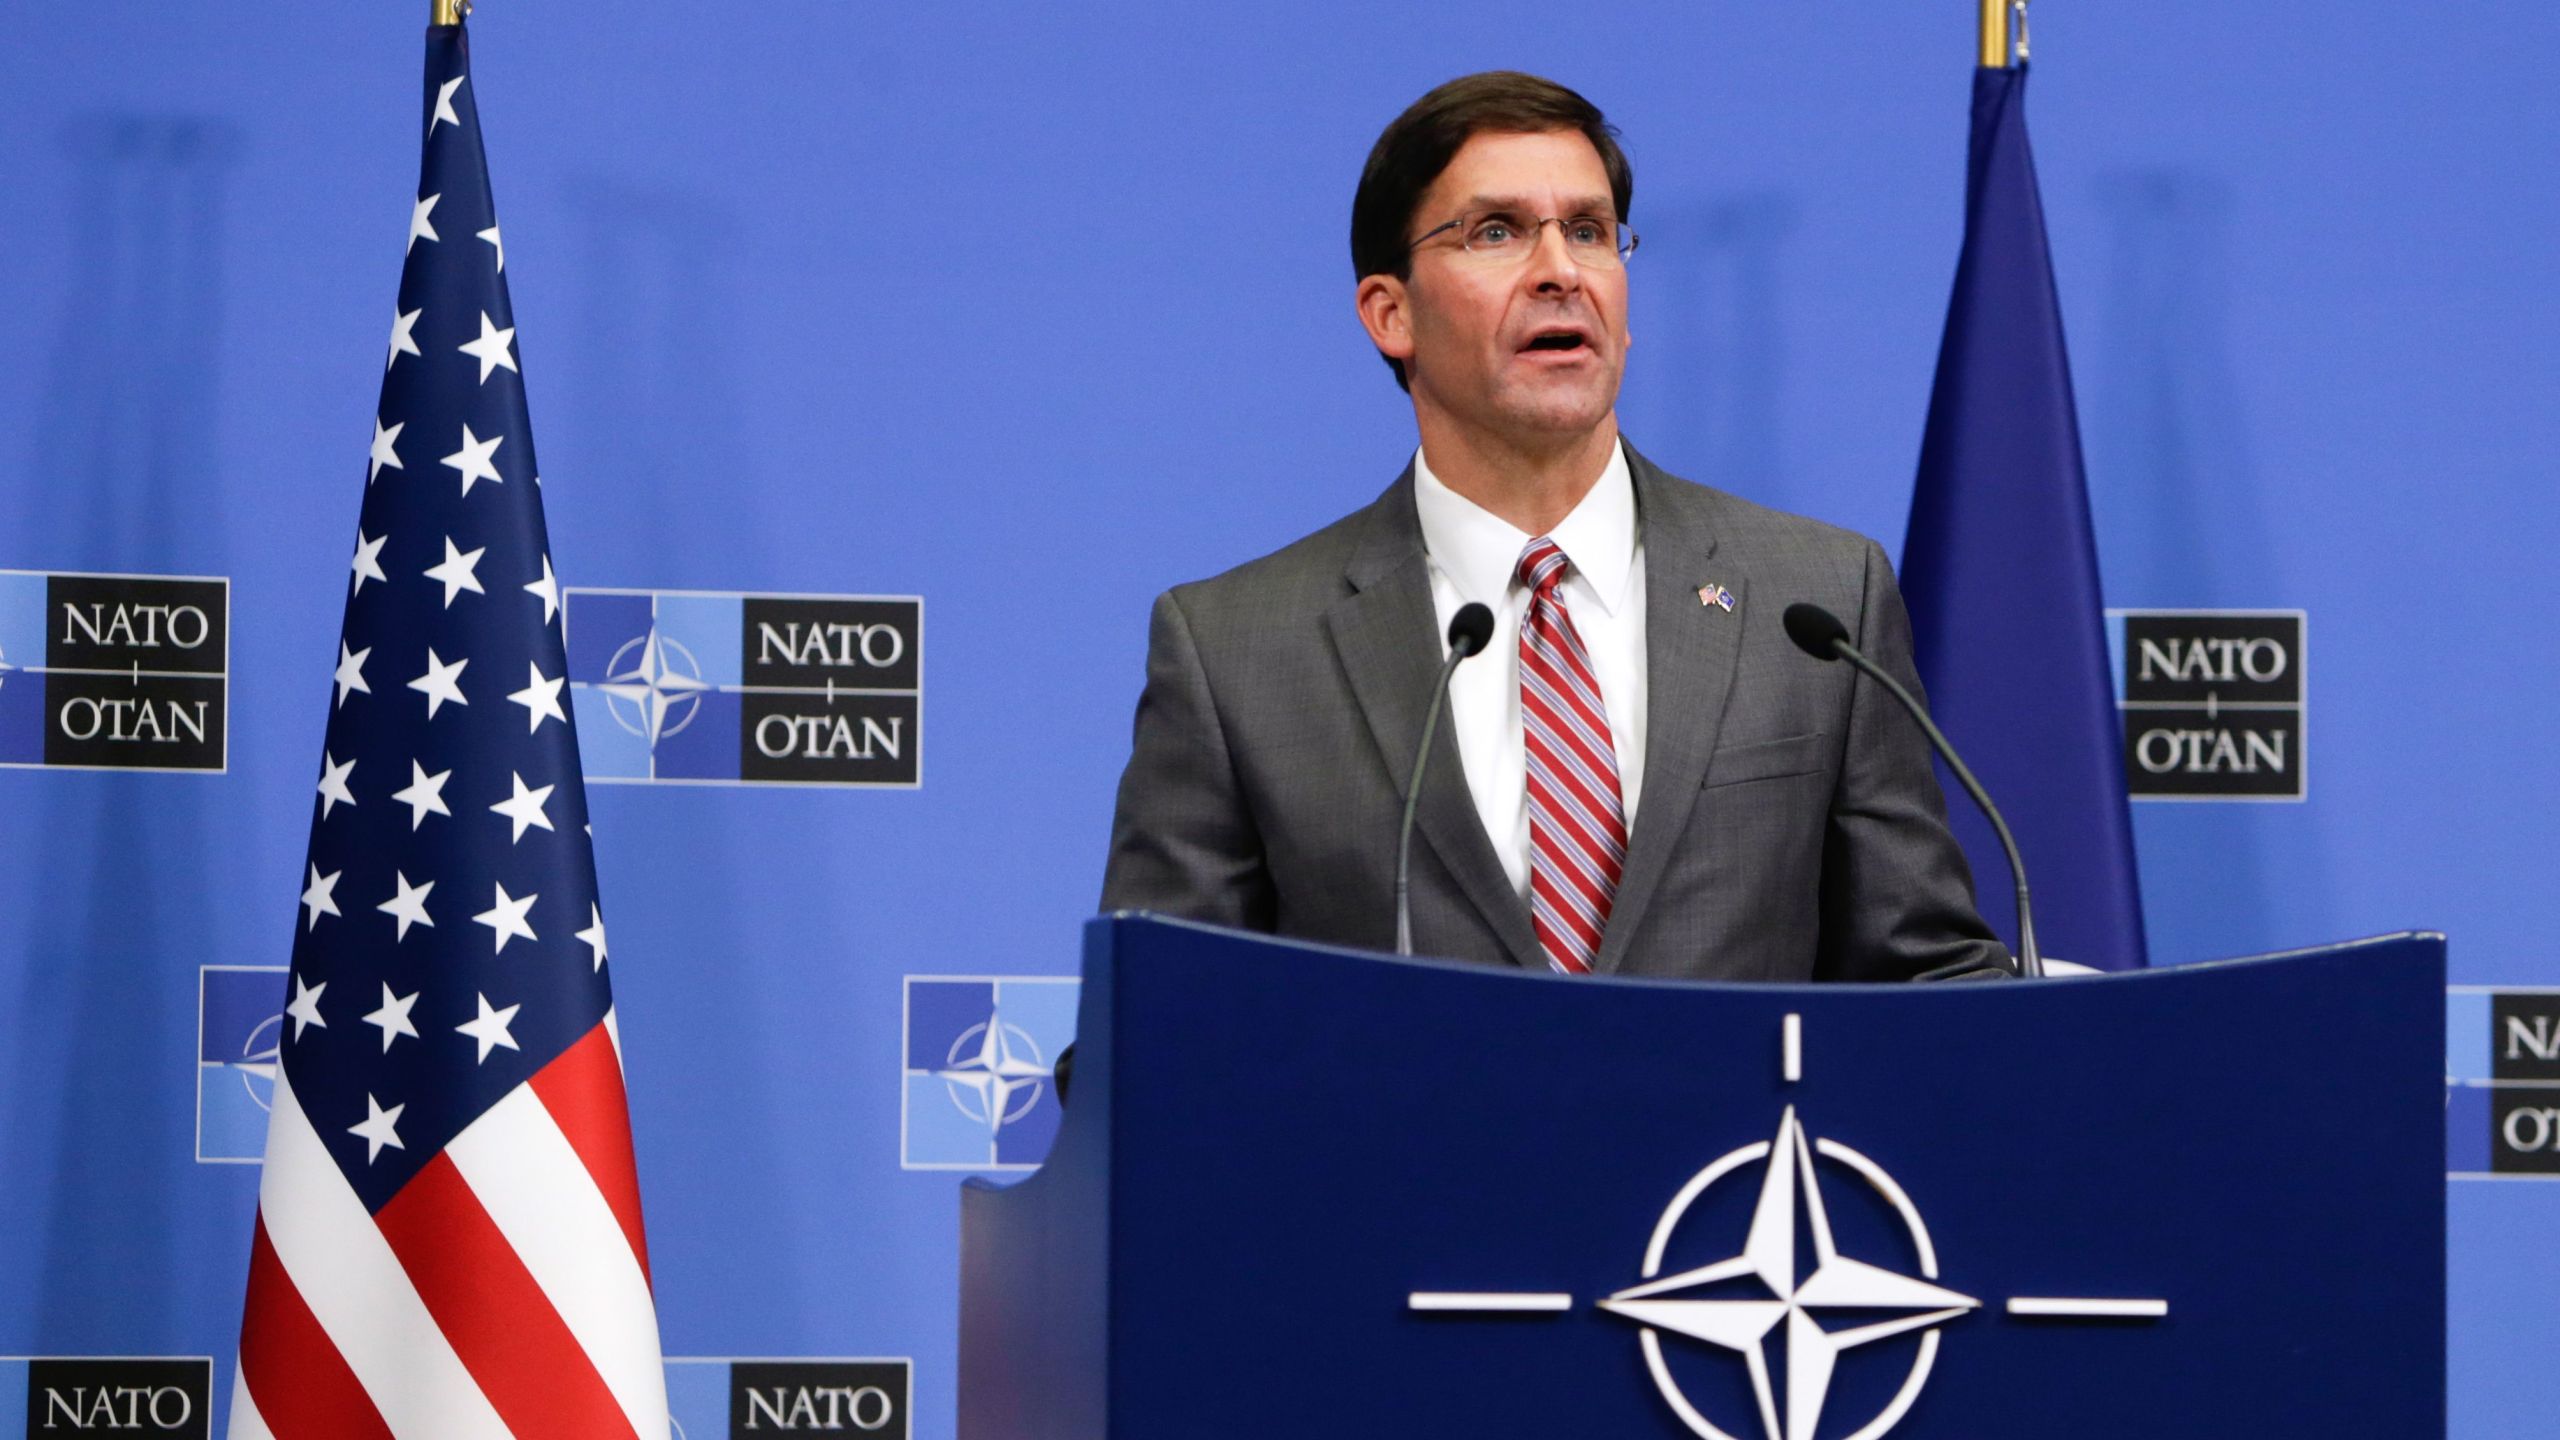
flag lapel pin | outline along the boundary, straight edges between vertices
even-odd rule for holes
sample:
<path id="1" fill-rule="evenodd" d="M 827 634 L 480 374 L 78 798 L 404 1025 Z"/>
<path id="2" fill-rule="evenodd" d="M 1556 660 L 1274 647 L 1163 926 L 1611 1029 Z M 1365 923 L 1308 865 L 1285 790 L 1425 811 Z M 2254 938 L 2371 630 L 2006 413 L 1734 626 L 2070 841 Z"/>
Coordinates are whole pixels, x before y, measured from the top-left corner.
<path id="1" fill-rule="evenodd" d="M 1699 587 L 1696 593 L 1703 607 L 1713 607 L 1729 613 L 1734 609 L 1735 600 L 1731 591 L 1719 584 L 1709 583 Z"/>

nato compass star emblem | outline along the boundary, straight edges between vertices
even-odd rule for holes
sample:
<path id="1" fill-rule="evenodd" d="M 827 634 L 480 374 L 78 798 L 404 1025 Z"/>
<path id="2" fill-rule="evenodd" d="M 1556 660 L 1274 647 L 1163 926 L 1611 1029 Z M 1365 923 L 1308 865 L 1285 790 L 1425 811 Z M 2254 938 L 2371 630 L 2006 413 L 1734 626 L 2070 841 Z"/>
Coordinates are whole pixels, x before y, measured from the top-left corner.
<path id="1" fill-rule="evenodd" d="M 714 688 L 700 677 L 700 667 L 688 648 L 654 628 L 622 645 L 608 663 L 606 682 L 597 687 L 605 693 L 615 721 L 630 733 L 645 736 L 653 750 L 663 737 L 681 732 L 693 719 L 703 692 Z"/>
<path id="2" fill-rule="evenodd" d="M 990 1134 L 1024 1117 L 1036 1103 L 1052 1071 L 1032 1037 L 1020 1027 L 994 1016 L 967 1029 L 952 1042 L 944 1068 L 934 1073 L 948 1085 L 953 1103 L 972 1120 L 986 1125 Z"/>
<path id="3" fill-rule="evenodd" d="M 1908 1372 L 1882 1411 L 1847 1432 L 1847 1440 L 1876 1440 L 1894 1427 L 1917 1400 L 1936 1361 L 1941 1328 L 1982 1308 L 1983 1301 L 1940 1284 L 1940 1263 L 1926 1224 L 1904 1189 L 1877 1163 L 1843 1143 L 1809 1134 L 1794 1105 L 1787 1105 L 1772 1139 L 1742 1145 L 1699 1170 L 1668 1203 L 1651 1236 L 1635 1284 L 1593 1301 L 1593 1308 L 1636 1324 L 1649 1373 L 1667 1406 L 1701 1440 L 1745 1440 L 1705 1415 L 1680 1388 L 1665 1357 L 1665 1334 L 1735 1356 L 1746 1367 L 1764 1440 L 1815 1440 L 1842 1352 L 1916 1331 L 1922 1336 Z M 1852 1173 L 1893 1211 L 1909 1239 L 1913 1263 L 1899 1267 L 1841 1254 L 1831 1225 L 1817 1158 Z M 1722 1183 L 1748 1177 L 1757 1165 L 1758 1196 L 1737 1251 L 1725 1259 L 1667 1275 L 1661 1273 L 1666 1253 L 1695 1202 Z M 1570 1294 L 1486 1292 L 1413 1292 L 1407 1302 L 1414 1312 L 1563 1313 L 1574 1308 Z M 2168 1313 L 2165 1300 L 2011 1297 L 2006 1312 L 2018 1318 L 2157 1319 Z M 1787 1015 L 1783 1031 L 1784 1080 L 1801 1079 L 1801 1017 Z M 1823 1315 L 1854 1311 L 1849 1323 L 1825 1326 Z M 1772 1341 L 1783 1343 L 1783 1361 L 1772 1367 Z M 1810 1238 L 1810 1261 L 1799 1253 L 1799 1238 Z"/>

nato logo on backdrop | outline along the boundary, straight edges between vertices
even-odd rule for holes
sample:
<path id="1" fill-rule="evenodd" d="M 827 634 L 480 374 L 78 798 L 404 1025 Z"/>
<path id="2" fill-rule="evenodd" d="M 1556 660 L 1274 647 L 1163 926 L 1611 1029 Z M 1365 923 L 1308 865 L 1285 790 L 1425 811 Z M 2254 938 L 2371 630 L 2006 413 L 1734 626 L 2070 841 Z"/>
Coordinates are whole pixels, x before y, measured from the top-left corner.
<path id="1" fill-rule="evenodd" d="M 2138 800 L 2300 801 L 2307 795 L 2305 654 L 2306 614 L 2299 610 L 2109 610 L 2106 621 L 2120 712 L 2129 795 Z"/>
<path id="2" fill-rule="evenodd" d="M 2458 1178 L 2539 1176 L 2560 1178 L 2560 989 L 2508 989 L 2452 985 L 2447 996 L 2447 1142 L 2449 1174 Z"/>
<path id="3" fill-rule="evenodd" d="M 205 1440 L 210 1435 L 212 1366 L 210 1357 L 0 1357 L 0 1417 L 23 1417 L 25 1437 L 152 1436 L 175 1440 Z"/>
<path id="4" fill-rule="evenodd" d="M 808 1358 L 776 1359 L 668 1357 L 666 1364 L 671 1440 L 745 1440 L 751 1436 L 825 1433 L 904 1440 L 913 1432 L 910 1414 L 911 1362 L 908 1358 Z"/>
<path id="5" fill-rule="evenodd" d="M 0 766 L 223 772 L 227 763 L 228 579 L 217 577 L 183 577 L 0 570 Z"/>
<path id="6" fill-rule="evenodd" d="M 1051 1077 L 1058 1054 L 1073 1039 L 1080 981 L 1068 977 L 908 976 L 905 980 L 902 1143 L 902 1168 L 989 1171 L 1034 1170 L 1047 1154 L 1062 1116 Z"/>
<path id="7" fill-rule="evenodd" d="M 921 598 L 571 588 L 564 595 L 569 671 L 583 765 L 588 781 L 690 784 L 801 784 L 912 788 L 920 783 Z"/>
<path id="8" fill-rule="evenodd" d="M 288 967 L 207 965 L 199 969 L 196 1158 L 200 1163 L 260 1163 L 263 1158 L 278 1059 Z"/>

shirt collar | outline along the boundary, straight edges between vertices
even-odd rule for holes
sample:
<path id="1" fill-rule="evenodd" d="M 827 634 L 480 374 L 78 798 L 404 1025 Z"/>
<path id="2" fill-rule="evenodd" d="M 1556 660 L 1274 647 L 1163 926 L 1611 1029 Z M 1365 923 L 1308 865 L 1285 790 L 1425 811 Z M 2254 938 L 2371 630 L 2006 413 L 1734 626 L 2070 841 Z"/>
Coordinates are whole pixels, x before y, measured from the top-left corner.
<path id="1" fill-rule="evenodd" d="M 1451 489 L 1433 473 L 1419 448 L 1413 461 L 1416 505 L 1426 551 L 1465 598 L 1499 608 L 1514 582 L 1518 558 L 1533 537 Z M 1636 541 L 1636 505 L 1623 441 L 1613 447 L 1602 474 L 1577 507 L 1547 535 L 1564 553 L 1605 611 L 1614 615 L 1626 600 Z"/>

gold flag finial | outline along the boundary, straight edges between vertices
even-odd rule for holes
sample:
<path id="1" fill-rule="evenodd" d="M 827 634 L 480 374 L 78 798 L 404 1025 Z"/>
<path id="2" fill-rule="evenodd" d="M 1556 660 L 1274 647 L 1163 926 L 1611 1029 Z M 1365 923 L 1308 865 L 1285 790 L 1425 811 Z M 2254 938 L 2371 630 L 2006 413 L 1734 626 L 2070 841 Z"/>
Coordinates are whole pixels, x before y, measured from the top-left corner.
<path id="1" fill-rule="evenodd" d="M 2010 0 L 1977 0 L 1979 15 L 1979 35 L 1978 62 L 1982 68 L 2001 69 L 2010 65 L 2011 52 L 2009 27 Z"/>
<path id="2" fill-rule="evenodd" d="M 470 0 L 432 0 L 432 25 L 439 27 L 459 26 L 471 10 Z"/>

